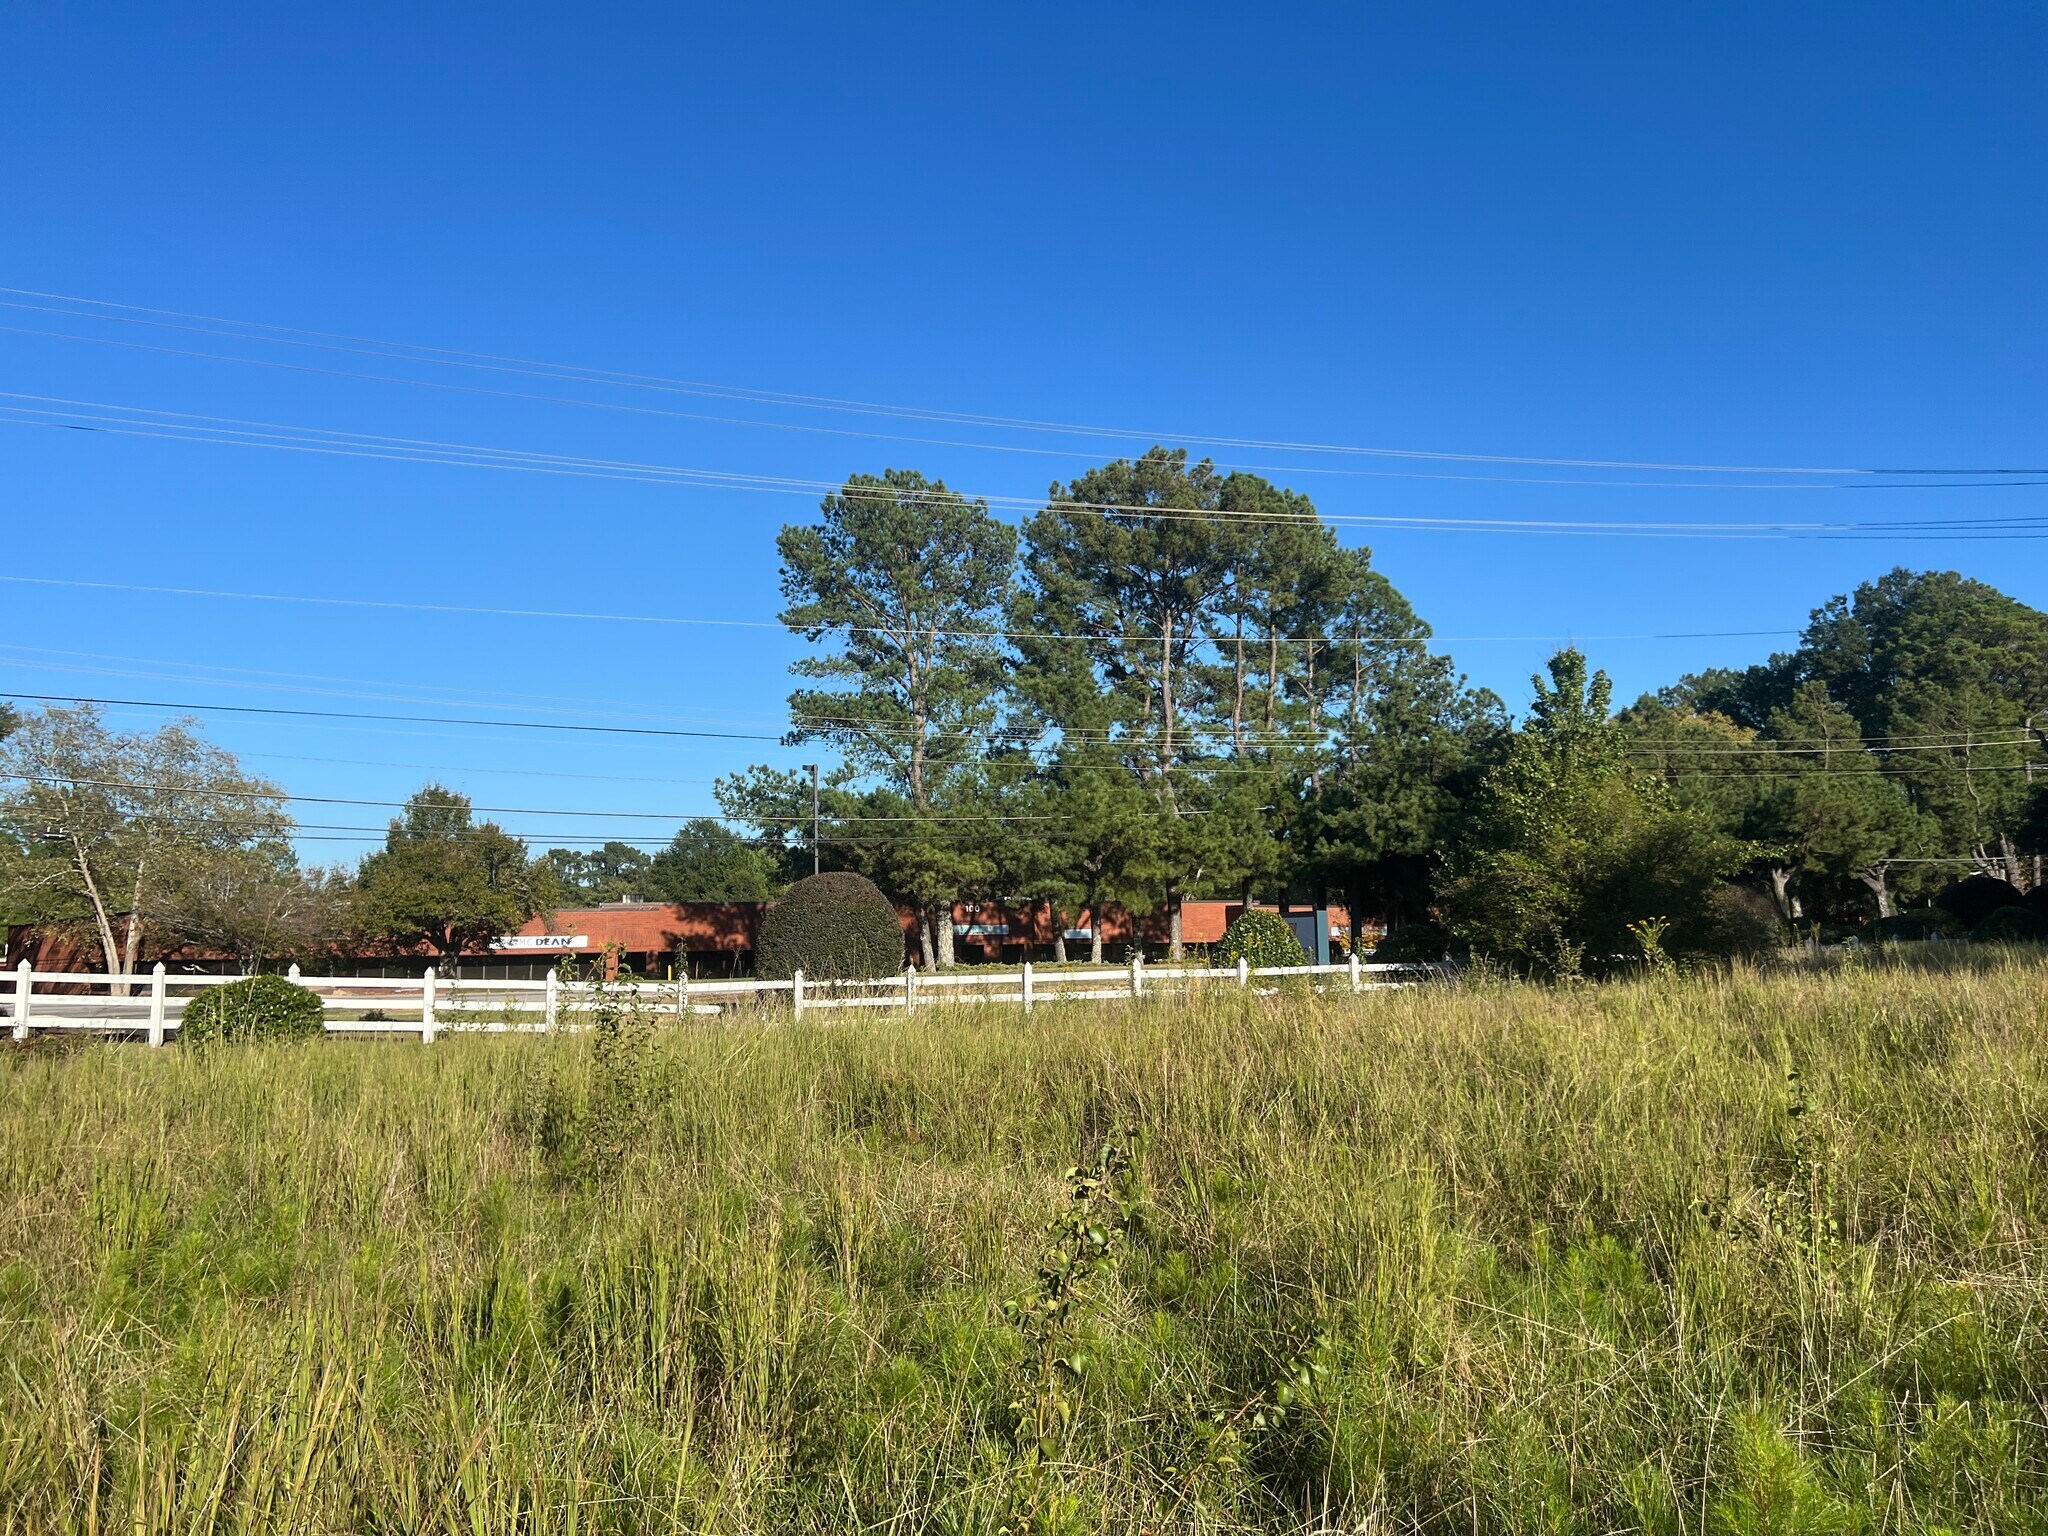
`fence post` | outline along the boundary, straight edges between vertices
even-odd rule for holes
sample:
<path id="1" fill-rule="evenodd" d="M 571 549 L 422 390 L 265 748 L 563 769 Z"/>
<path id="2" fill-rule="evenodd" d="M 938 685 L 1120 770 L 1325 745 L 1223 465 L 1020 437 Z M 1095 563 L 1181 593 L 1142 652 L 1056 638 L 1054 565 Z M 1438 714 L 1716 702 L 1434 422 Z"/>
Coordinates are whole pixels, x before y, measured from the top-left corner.
<path id="1" fill-rule="evenodd" d="M 904 998 L 906 1015 L 914 1009 L 916 996 L 915 991 L 916 969 L 914 965 L 906 966 L 904 977 Z"/>
<path id="2" fill-rule="evenodd" d="M 1142 952 L 1134 949 L 1130 963 L 1130 981 L 1132 998 L 1136 998 L 1142 995 L 1142 973 L 1143 969 Z"/>
<path id="3" fill-rule="evenodd" d="M 1355 949 L 1349 956 L 1349 974 L 1352 993 L 1359 993 L 1362 989 L 1361 964 Z"/>
<path id="4" fill-rule="evenodd" d="M 292 985 L 299 985 L 301 980 L 301 968 L 297 962 L 293 962 L 288 968 L 287 979 Z"/>
<path id="5" fill-rule="evenodd" d="M 1021 980 L 1021 994 L 1023 1009 L 1028 1013 L 1033 1010 L 1034 1002 L 1033 967 L 1030 961 L 1026 960 L 1022 963 Z"/>
<path id="6" fill-rule="evenodd" d="M 1248 987 L 1250 978 L 1248 958 L 1241 955 L 1236 962 L 1237 981 L 1240 988 Z"/>
<path id="7" fill-rule="evenodd" d="M 432 1043 L 436 1033 L 435 1008 L 436 984 L 436 968 L 429 966 L 424 972 L 422 992 L 422 1010 L 421 1035 L 422 1043 Z"/>
<path id="8" fill-rule="evenodd" d="M 16 1041 L 28 1040 L 30 1025 L 30 999 L 32 988 L 32 976 L 31 963 L 27 958 L 19 963 L 16 975 L 13 1036 Z"/>
<path id="9" fill-rule="evenodd" d="M 165 1037 L 166 979 L 166 968 L 161 960 L 153 966 L 149 1010 L 148 1043 L 151 1048 L 163 1046 Z"/>
<path id="10" fill-rule="evenodd" d="M 792 973 L 792 1006 L 794 1018 L 800 1018 L 803 1010 L 804 990 L 804 977 L 800 968 Z"/>
<path id="11" fill-rule="evenodd" d="M 552 1031 L 557 1024 L 558 998 L 560 980 L 559 971 L 551 968 L 546 974 L 544 986 L 543 1032 Z"/>
<path id="12" fill-rule="evenodd" d="M 688 1018 L 689 1012 L 689 975 L 686 968 L 679 967 L 677 981 L 677 1014 L 679 1023 Z"/>

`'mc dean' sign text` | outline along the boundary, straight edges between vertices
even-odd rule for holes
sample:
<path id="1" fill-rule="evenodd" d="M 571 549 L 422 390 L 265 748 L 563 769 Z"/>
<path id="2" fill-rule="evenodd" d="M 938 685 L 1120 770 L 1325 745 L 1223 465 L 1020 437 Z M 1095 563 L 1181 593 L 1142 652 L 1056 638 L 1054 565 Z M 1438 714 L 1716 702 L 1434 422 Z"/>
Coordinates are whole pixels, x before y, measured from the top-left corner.
<path id="1" fill-rule="evenodd" d="M 540 935 L 506 935 L 494 940 L 491 947 L 495 951 L 553 951 L 580 950 L 588 947 L 588 938 L 584 935 L 566 935 L 544 934 Z"/>

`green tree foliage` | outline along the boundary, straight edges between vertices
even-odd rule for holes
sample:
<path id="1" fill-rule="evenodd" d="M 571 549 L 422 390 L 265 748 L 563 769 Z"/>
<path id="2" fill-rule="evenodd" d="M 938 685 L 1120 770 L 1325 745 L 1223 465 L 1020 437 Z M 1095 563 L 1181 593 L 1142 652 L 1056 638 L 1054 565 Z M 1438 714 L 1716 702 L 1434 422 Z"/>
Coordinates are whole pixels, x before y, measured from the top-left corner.
<path id="1" fill-rule="evenodd" d="M 1083 774 L 1122 773 L 1160 808 L 1152 836 L 1126 838 L 1131 872 L 1156 868 L 1160 886 L 1148 905 L 1164 904 L 1177 953 L 1179 901 L 1190 894 L 1281 894 L 1291 883 L 1346 890 L 1357 904 L 1379 905 L 1397 894 L 1418 910 L 1425 902 L 1432 841 L 1458 797 L 1498 706 L 1470 693 L 1427 645 L 1428 631 L 1363 550 L 1343 548 L 1307 498 L 1244 473 L 1223 476 L 1178 452 L 1156 449 L 1054 488 L 1052 503 L 1025 525 L 1019 687 L 1038 717 L 1058 733 L 1065 795 L 1073 796 Z"/>
<path id="2" fill-rule="evenodd" d="M 2048 882 L 2043 881 L 2041 868 L 2044 858 L 2048 858 L 2048 771 L 2043 771 L 2029 784 L 2015 838 L 2021 850 L 2029 856 L 2030 890 L 2048 892 Z"/>
<path id="3" fill-rule="evenodd" d="M 525 843 L 491 822 L 474 823 L 468 797 L 431 783 L 410 797 L 401 815 L 391 821 L 384 848 L 365 857 L 358 873 L 355 915 L 362 934 L 408 951 L 425 945 L 443 960 L 486 949 L 500 935 L 514 932 L 530 918 L 555 906 L 558 893 L 546 860 L 529 858 Z"/>
<path id="4" fill-rule="evenodd" d="M 819 523 L 785 527 L 779 536 L 785 625 L 824 650 L 793 663 L 792 671 L 821 685 L 791 693 L 792 744 L 816 740 L 838 747 L 852 780 L 877 785 L 901 804 L 900 816 L 865 823 L 869 845 L 886 837 L 899 846 L 875 861 L 897 892 L 919 905 L 928 963 L 951 964 L 953 900 L 983 883 L 991 872 L 984 849 L 949 832 L 958 816 L 972 814 L 982 758 L 1003 724 L 1007 674 L 1001 639 L 1014 562 L 1016 533 L 986 509 L 913 471 L 889 470 L 881 477 L 855 475 L 822 503 Z"/>
<path id="5" fill-rule="evenodd" d="M 181 1044 L 195 1045 L 219 1041 L 293 1040 L 325 1038 L 324 1009 L 319 995 L 271 973 L 205 990 L 186 1005 L 181 1016 L 177 1038 Z"/>
<path id="6" fill-rule="evenodd" d="M 1741 672 L 1712 672 L 1682 680 L 1673 694 L 1764 731 L 1774 714 L 1791 708 L 1803 685 L 1816 684 L 1855 721 L 1882 774 L 1896 780 L 1917 812 L 1930 824 L 1938 855 L 1965 858 L 2022 886 L 2032 881 L 2031 861 L 2021 858 L 2030 782 L 2048 763 L 2048 616 L 1980 583 L 1951 572 L 1895 571 L 1815 610 L 1798 649 Z"/>
<path id="7" fill-rule="evenodd" d="M 219 944 L 244 958 L 264 948 L 266 936 L 282 947 L 297 947 L 322 920 L 299 921 L 320 905 L 298 872 L 289 841 L 292 825 L 278 787 L 245 775 L 233 756 L 205 741 L 191 722 L 173 722 L 146 736 L 110 732 L 96 707 L 52 708 L 27 716 L 0 747 L 0 895 L 16 918 L 81 923 L 94 934 L 109 974 L 135 970 L 145 933 Z"/>
<path id="8" fill-rule="evenodd" d="M 564 904 L 592 905 L 621 901 L 631 897 L 646 897 L 652 893 L 651 867 L 654 860 L 644 851 L 628 843 L 611 841 L 594 850 L 549 849 L 544 857 Z"/>
<path id="9" fill-rule="evenodd" d="M 695 817 L 680 828 L 669 845 L 653 857 L 645 888 L 659 900 L 675 902 L 761 902 L 774 900 L 781 888 L 773 852 L 735 833 L 717 819 Z"/>
<path id="10" fill-rule="evenodd" d="M 1158 808 L 1157 839 L 1145 838 L 1144 856 L 1158 860 L 1177 953 L 1180 898 L 1204 878 L 1230 877 L 1203 862 L 1218 846 L 1193 825 L 1206 809 L 1203 776 L 1195 769 L 1203 753 L 1200 707 L 1206 688 L 1195 662 L 1243 541 L 1223 508 L 1224 483 L 1207 460 L 1190 467 L 1185 452 L 1155 448 L 1138 459 L 1114 462 L 1051 491 L 1052 502 L 1024 526 L 1025 587 L 1016 605 L 1021 687 L 1033 710 L 1077 749 L 1071 768 L 1094 776 L 1119 770 L 1142 786 Z"/>
<path id="11" fill-rule="evenodd" d="M 1767 882 L 1782 922 L 1795 926 L 1809 919 L 1842 925 L 1892 914 L 1899 899 L 1926 884 L 1926 866 L 1911 862 L 1931 852 L 1939 834 L 1880 755 L 1863 744 L 1861 724 L 1815 680 L 1791 688 L 1756 731 L 1715 712 L 1702 714 L 1667 700 L 1644 699 L 1625 714 L 1634 761 L 1659 775 L 1680 799 L 1729 833 L 1757 844 L 1757 867 Z"/>
<path id="12" fill-rule="evenodd" d="M 1665 945 L 1675 953 L 1710 948 L 1710 898 L 1721 880 L 1747 863 L 1753 850 L 1718 831 L 1707 817 L 1679 802 L 1659 780 L 1630 764 L 1626 732 L 1609 714 L 1611 687 L 1605 673 L 1589 673 L 1584 655 L 1568 649 L 1550 660 L 1550 681 L 1533 678 L 1536 697 L 1531 716 L 1481 785 L 1443 887 L 1455 933 L 1476 950 L 1566 975 L 1636 951 L 1629 924 L 1663 918 L 1672 924 Z"/>
<path id="13" fill-rule="evenodd" d="M 808 979 L 870 979 L 891 975 L 903 965 L 904 937 L 897 909 L 870 880 L 851 871 L 833 871 L 796 881 L 763 918 L 754 959 L 757 976 L 784 980 L 800 969 Z"/>
<path id="14" fill-rule="evenodd" d="M 1292 928 L 1278 912 L 1262 909 L 1248 909 L 1233 920 L 1213 955 L 1214 964 L 1226 967 L 1235 966 L 1241 958 L 1252 967 L 1298 966 L 1308 964 L 1308 957 Z"/>
<path id="15" fill-rule="evenodd" d="M 1312 780 L 1299 840 L 1315 886 L 1343 892 L 1353 916 L 1377 913 L 1398 922 L 1420 920 L 1427 910 L 1444 836 L 1495 756 L 1506 730 L 1505 710 L 1491 692 L 1471 689 L 1447 659 L 1426 649 L 1430 631 L 1383 575 L 1371 569 L 1363 551 L 1352 551 L 1351 581 L 1330 657 L 1341 703 L 1328 773 Z"/>

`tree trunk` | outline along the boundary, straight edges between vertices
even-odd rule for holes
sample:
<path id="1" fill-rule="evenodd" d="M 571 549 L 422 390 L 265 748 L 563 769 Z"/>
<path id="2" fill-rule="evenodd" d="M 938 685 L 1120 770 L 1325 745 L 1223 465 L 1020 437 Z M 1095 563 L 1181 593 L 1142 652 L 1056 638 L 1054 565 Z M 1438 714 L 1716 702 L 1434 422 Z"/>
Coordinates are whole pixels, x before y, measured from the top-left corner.
<path id="1" fill-rule="evenodd" d="M 952 969 L 955 964 L 955 927 L 953 917 L 952 904 L 949 900 L 941 903 L 935 915 L 936 933 L 936 961 L 940 970 Z"/>
<path id="2" fill-rule="evenodd" d="M 921 953 L 926 971 L 936 970 L 933 942 L 933 925 L 929 909 L 920 910 L 918 927 Z"/>
<path id="3" fill-rule="evenodd" d="M 1234 686 L 1231 724 L 1234 758 L 1241 759 L 1243 755 L 1243 713 L 1246 676 L 1242 609 L 1236 615 L 1236 634 L 1234 672 Z"/>
<path id="4" fill-rule="evenodd" d="M 1353 683 L 1349 703 L 1349 726 L 1348 757 L 1354 767 L 1358 760 L 1359 734 L 1358 726 L 1362 686 L 1362 649 L 1357 631 L 1354 625 L 1353 646 Z"/>
<path id="5" fill-rule="evenodd" d="M 1265 715 L 1266 750 L 1271 751 L 1280 671 L 1279 648 L 1279 638 L 1276 631 L 1269 628 L 1268 686 Z"/>
<path id="6" fill-rule="evenodd" d="M 1172 763 L 1175 709 L 1172 688 L 1172 651 L 1173 617 L 1169 610 L 1163 621 L 1162 640 L 1161 698 L 1162 702 L 1162 741 L 1160 757 L 1161 774 L 1163 782 L 1170 773 Z"/>
<path id="7" fill-rule="evenodd" d="M 1888 865 L 1880 863 L 1858 871 L 1858 878 L 1874 894 L 1880 920 L 1894 915 L 1891 897 L 1888 887 Z"/>
<path id="8" fill-rule="evenodd" d="M 83 846 L 73 836 L 72 841 L 74 861 L 91 904 L 102 951 L 103 965 L 109 975 L 118 973 L 119 952 L 108 910 L 94 878 Z"/>
<path id="9" fill-rule="evenodd" d="M 1790 883 L 1794 873 L 1791 869 L 1774 865 L 1769 870 L 1772 897 L 1782 922 L 1789 927 L 1795 916 L 1789 894 Z"/>
<path id="10" fill-rule="evenodd" d="M 1312 769 L 1309 775 L 1312 793 L 1320 795 L 1321 736 L 1321 700 L 1317 690 L 1315 662 L 1318 645 L 1313 638 L 1306 644 L 1306 688 L 1309 711 L 1309 739 L 1313 745 Z"/>
<path id="11" fill-rule="evenodd" d="M 1103 960 L 1103 928 L 1102 909 L 1099 902 L 1091 902 L 1089 909 L 1090 919 L 1090 964 L 1100 965 Z"/>
<path id="12" fill-rule="evenodd" d="M 1168 960 L 1173 963 L 1178 963 L 1184 958 L 1182 897 L 1177 891 L 1169 891 L 1168 896 L 1169 920 L 1169 941 Z"/>
<path id="13" fill-rule="evenodd" d="M 1055 925 L 1054 934 L 1053 957 L 1055 963 L 1064 965 L 1068 961 L 1065 919 L 1055 912 L 1054 921 Z"/>
<path id="14" fill-rule="evenodd" d="M 146 859 L 138 861 L 132 888 L 130 907 L 125 928 L 125 936 L 122 953 L 122 973 L 134 974 L 138 962 L 142 920 L 142 897 Z M 128 996 L 132 990 L 130 984 L 122 983 L 110 988 L 110 996 Z"/>

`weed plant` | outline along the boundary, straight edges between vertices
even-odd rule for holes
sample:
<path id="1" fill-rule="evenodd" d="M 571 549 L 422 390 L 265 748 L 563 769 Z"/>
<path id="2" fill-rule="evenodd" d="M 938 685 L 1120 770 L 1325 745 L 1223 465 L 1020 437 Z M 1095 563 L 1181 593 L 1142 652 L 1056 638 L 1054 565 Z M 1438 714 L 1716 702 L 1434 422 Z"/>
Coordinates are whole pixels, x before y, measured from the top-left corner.
<path id="1" fill-rule="evenodd" d="M 676 1022 L 622 992 L 587 1032 L 154 1051 L 128 1044 L 12 1049 L 0 1061 L 0 1532 L 1216 1532 L 2048 1532 L 2048 969 L 2018 953 L 1954 952 L 1816 970 L 1263 999 L 1230 989 L 1130 1004 Z"/>

